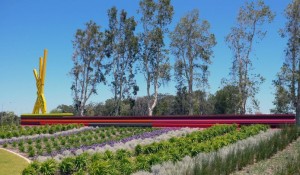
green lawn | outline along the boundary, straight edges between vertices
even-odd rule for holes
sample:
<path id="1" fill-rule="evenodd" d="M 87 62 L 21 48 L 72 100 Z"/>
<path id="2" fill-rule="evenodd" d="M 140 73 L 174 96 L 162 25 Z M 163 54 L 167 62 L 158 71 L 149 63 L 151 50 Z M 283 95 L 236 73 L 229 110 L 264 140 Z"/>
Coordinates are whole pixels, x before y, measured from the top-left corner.
<path id="1" fill-rule="evenodd" d="M 2 149 L 0 149 L 0 175 L 20 175 L 22 171 L 28 164 L 28 162 L 24 159 L 16 155 Z"/>

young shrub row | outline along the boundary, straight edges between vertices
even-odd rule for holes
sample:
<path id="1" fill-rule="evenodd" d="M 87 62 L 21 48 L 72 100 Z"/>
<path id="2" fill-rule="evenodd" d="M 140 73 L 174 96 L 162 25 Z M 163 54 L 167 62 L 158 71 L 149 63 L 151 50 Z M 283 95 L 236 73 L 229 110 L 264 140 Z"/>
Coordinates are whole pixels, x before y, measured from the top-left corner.
<path id="1" fill-rule="evenodd" d="M 24 126 L 26 127 L 20 126 L 2 127 L 0 127 L 0 139 L 8 139 L 8 138 L 24 136 L 39 134 L 52 134 L 56 132 L 64 131 L 76 128 L 79 128 L 85 126 L 82 124 L 69 124 L 65 125 L 60 124 L 56 125 L 52 125 L 36 126 L 28 127 L 30 126 Z"/>
<path id="2" fill-rule="evenodd" d="M 210 162 L 208 159 L 197 159 L 196 164 L 193 171 L 195 175 L 202 174 L 206 174 L 208 173 L 213 175 L 216 174 L 229 174 L 235 171 L 241 170 L 244 167 L 250 164 L 269 158 L 273 155 L 278 151 L 284 149 L 287 145 L 300 136 L 299 129 L 297 132 L 297 127 L 286 127 L 280 132 L 278 132 L 271 137 L 266 139 L 261 140 L 256 144 L 251 144 L 247 145 L 242 149 L 233 149 L 224 157 L 219 154 L 215 154 L 210 158 Z M 292 165 L 286 169 L 284 175 L 286 172 L 293 172 L 297 171 L 297 166 Z M 255 131 L 254 130 L 247 132 L 247 133 Z M 290 174 L 294 173 L 287 173 Z"/>
<path id="3" fill-rule="evenodd" d="M 32 157 L 41 155 L 48 156 L 52 156 L 62 153 L 67 150 L 71 149 L 73 150 L 77 148 L 82 148 L 96 144 L 99 144 L 110 141 L 115 141 L 131 136 L 149 131 L 157 130 L 154 128 L 122 128 L 106 127 L 104 128 L 99 128 L 91 130 L 86 130 L 82 132 L 77 132 L 73 134 L 60 135 L 49 137 L 43 137 L 36 139 L 28 139 L 9 143 L 9 144 L 6 143 L 2 146 L 5 147 L 16 149 L 18 148 L 20 152 L 27 153 L 29 157 Z"/>
<path id="4" fill-rule="evenodd" d="M 125 150 L 119 150 L 115 153 L 108 151 L 102 154 L 98 153 L 92 155 L 84 154 L 79 156 L 87 156 L 84 159 L 87 164 L 79 164 L 86 166 L 81 166 L 80 170 L 75 163 L 78 156 L 64 159 L 56 166 L 58 167 L 55 173 L 62 174 L 69 174 L 81 172 L 92 174 L 129 174 L 141 170 L 150 170 L 151 166 L 170 160 L 175 161 L 181 160 L 185 156 L 193 156 L 193 151 L 200 152 L 202 151 L 207 152 L 215 150 L 241 139 L 245 138 L 252 134 L 254 135 L 258 133 L 262 130 L 266 130 L 267 127 L 260 125 L 246 127 L 238 131 L 236 125 L 219 125 L 200 132 L 195 132 L 185 137 L 179 138 L 173 138 L 167 141 L 151 144 L 151 146 L 139 146 L 140 148 L 136 148 L 134 152 L 130 152 Z M 31 165 L 25 169 L 34 169 L 33 165 Z M 140 150 L 139 154 L 136 150 Z M 26 170 L 22 173 L 25 174 Z M 204 132 L 204 134 L 200 133 Z"/>

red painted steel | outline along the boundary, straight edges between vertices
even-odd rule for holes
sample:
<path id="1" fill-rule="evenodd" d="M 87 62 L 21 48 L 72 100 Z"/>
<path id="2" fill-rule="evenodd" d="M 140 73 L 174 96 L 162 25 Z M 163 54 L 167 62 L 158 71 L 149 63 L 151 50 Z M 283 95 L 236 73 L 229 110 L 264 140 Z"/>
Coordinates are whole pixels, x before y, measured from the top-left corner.
<path id="1" fill-rule="evenodd" d="M 217 115 L 195 116 L 155 116 L 151 117 L 147 116 L 129 116 L 115 117 L 99 116 L 93 117 L 85 116 L 87 117 L 73 116 L 57 116 L 53 117 L 49 116 L 45 117 L 39 116 L 21 116 L 21 125 L 36 125 L 57 124 L 80 123 L 87 126 L 92 124 L 97 126 L 97 123 L 102 124 L 118 123 L 129 124 L 148 124 L 154 127 L 199 127 L 203 128 L 205 127 L 209 127 L 215 124 L 230 124 L 234 123 L 243 125 L 244 124 L 268 124 L 272 126 L 278 126 L 282 124 L 295 124 L 295 115 L 291 114 L 270 114 L 260 114 L 258 115 Z"/>

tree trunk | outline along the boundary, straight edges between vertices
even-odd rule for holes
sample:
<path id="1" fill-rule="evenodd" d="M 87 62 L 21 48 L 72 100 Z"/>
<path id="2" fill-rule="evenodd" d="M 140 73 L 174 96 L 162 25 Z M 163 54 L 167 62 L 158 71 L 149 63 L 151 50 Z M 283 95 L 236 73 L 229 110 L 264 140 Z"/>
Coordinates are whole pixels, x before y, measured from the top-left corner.
<path id="1" fill-rule="evenodd" d="M 242 100 L 242 106 L 240 114 L 245 114 L 246 112 L 246 99 L 245 96 Z"/>
<path id="2" fill-rule="evenodd" d="M 300 126 L 300 101 L 298 97 L 298 101 L 296 109 L 296 124 L 299 128 Z"/>
<path id="3" fill-rule="evenodd" d="M 189 90 L 188 88 L 189 96 L 189 115 L 193 115 L 193 59 L 190 55 L 189 57 L 189 78 L 188 82 Z"/>
<path id="4" fill-rule="evenodd" d="M 82 105 L 80 105 L 80 109 L 79 113 L 80 111 L 80 116 L 83 116 L 84 114 L 84 106 Z"/>
<path id="5" fill-rule="evenodd" d="M 153 110 L 155 107 L 157 103 L 158 89 L 158 82 L 157 77 L 154 82 L 154 93 L 152 106 L 151 103 L 152 100 L 151 99 L 148 103 L 148 115 L 151 116 L 153 115 Z"/>
<path id="6" fill-rule="evenodd" d="M 189 115 L 193 115 L 193 94 L 192 85 L 193 84 L 189 83 L 189 95 L 188 93 L 189 99 Z"/>
<path id="7" fill-rule="evenodd" d="M 150 87 L 150 82 L 151 84 L 150 79 L 150 74 L 151 73 L 147 72 L 147 102 L 148 116 L 152 116 L 153 112 L 151 108 L 151 102 Z"/>

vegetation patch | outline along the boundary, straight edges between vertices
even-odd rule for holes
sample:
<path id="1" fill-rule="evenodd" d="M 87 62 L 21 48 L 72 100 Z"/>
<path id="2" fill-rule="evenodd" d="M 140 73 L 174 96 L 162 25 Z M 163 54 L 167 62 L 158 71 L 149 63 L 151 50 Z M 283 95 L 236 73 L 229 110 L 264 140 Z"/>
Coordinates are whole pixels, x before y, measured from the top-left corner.
<path id="1" fill-rule="evenodd" d="M 246 138 L 250 136 L 255 135 L 262 131 L 266 131 L 267 127 L 263 125 L 255 125 L 241 128 L 240 130 L 237 130 L 237 125 L 217 125 L 200 132 L 196 131 L 183 137 L 179 138 L 174 137 L 166 141 L 157 142 L 145 146 L 137 145 L 134 151 L 130 151 L 122 149 L 118 150 L 114 153 L 110 151 L 106 151 L 103 153 L 98 153 L 92 154 L 84 153 L 77 156 L 68 157 L 59 162 L 57 162 L 52 159 L 42 162 L 34 162 L 23 171 L 23 174 L 27 174 L 32 171 L 36 173 L 41 173 L 41 170 L 50 167 L 55 167 L 50 170 L 52 175 L 56 173 L 61 174 L 86 173 L 91 174 L 130 174 L 142 170 L 150 170 L 151 166 L 167 161 L 171 161 L 176 162 L 181 160 L 186 156 L 195 156 L 201 152 L 209 152 L 217 150 L 225 146 Z"/>
<path id="2" fill-rule="evenodd" d="M 28 126 L 22 127 L 24 126 L 8 125 L 4 125 L 0 126 L 0 139 L 6 139 L 14 137 L 26 136 L 38 134 L 52 134 L 56 132 L 64 131 L 76 128 L 79 128 L 85 126 L 82 124 L 71 124 L 63 125 L 60 124 L 56 125 L 50 125 L 38 126 L 32 127 Z"/>
<path id="3" fill-rule="evenodd" d="M 268 159 L 261 161 L 258 162 L 252 165 L 250 165 L 244 168 L 240 171 L 234 173 L 233 175 L 255 174 L 275 175 L 279 175 L 292 174 L 300 173 L 300 137 L 298 137 L 298 139 L 289 145 L 283 150 L 278 152 L 274 155 Z M 298 136 L 300 135 L 298 132 Z"/>

